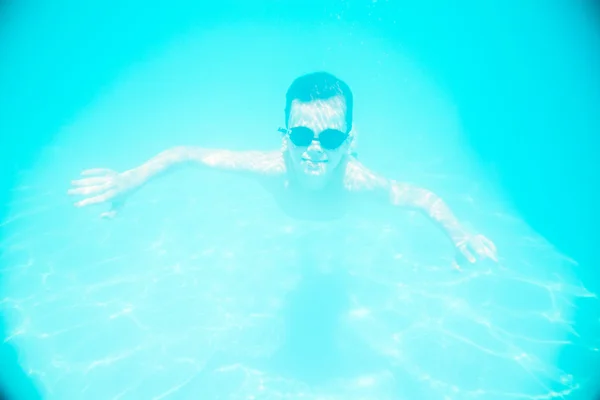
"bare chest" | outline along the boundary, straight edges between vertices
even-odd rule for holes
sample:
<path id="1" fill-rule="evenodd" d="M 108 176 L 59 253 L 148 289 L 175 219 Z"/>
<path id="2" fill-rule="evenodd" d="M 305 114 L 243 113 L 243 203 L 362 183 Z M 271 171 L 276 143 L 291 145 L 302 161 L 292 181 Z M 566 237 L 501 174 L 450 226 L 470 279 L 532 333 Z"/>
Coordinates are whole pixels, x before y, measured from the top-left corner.
<path id="1" fill-rule="evenodd" d="M 348 215 L 351 211 L 355 204 L 355 200 L 351 194 L 341 188 L 337 189 L 318 191 L 305 191 L 282 182 L 277 185 L 271 186 L 270 190 L 280 208 L 289 216 L 294 219 L 316 221 L 327 221 L 339 219 Z"/>

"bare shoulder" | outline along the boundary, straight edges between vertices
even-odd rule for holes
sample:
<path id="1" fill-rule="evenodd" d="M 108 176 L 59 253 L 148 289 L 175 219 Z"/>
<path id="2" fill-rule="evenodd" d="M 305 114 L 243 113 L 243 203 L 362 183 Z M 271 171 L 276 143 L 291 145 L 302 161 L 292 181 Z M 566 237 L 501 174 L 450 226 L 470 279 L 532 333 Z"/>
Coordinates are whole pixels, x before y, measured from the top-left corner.
<path id="1" fill-rule="evenodd" d="M 286 165 L 285 160 L 283 154 L 281 150 L 273 150 L 275 151 L 263 152 L 265 158 L 264 162 L 269 172 L 270 170 L 272 175 L 284 175 L 286 172 Z"/>
<path id="2" fill-rule="evenodd" d="M 244 172 L 248 172 L 269 175 L 277 175 L 285 172 L 285 164 L 282 153 L 278 150 L 270 151 L 239 151 L 223 149 L 214 149 L 188 148 L 188 157 L 193 160 L 214 168 Z"/>
<path id="3" fill-rule="evenodd" d="M 408 183 L 399 182 L 388 178 L 369 169 L 355 159 L 353 159 L 347 165 L 344 180 L 344 186 L 347 191 L 361 193 L 369 194 L 379 199 L 385 199 L 393 204 L 400 205 L 406 205 L 416 203 L 416 201 L 422 198 L 429 198 L 430 192 L 418 188 Z"/>
<path id="4" fill-rule="evenodd" d="M 285 172 L 285 164 L 283 155 L 280 150 L 275 150 L 273 151 L 244 151 L 238 152 L 236 157 L 232 158 L 237 158 L 239 163 L 250 170 L 256 172 L 261 172 L 278 175 Z"/>
<path id="5" fill-rule="evenodd" d="M 353 192 L 370 191 L 389 188 L 390 184 L 389 180 L 369 169 L 353 157 L 347 164 L 344 179 L 344 187 L 349 191 Z"/>

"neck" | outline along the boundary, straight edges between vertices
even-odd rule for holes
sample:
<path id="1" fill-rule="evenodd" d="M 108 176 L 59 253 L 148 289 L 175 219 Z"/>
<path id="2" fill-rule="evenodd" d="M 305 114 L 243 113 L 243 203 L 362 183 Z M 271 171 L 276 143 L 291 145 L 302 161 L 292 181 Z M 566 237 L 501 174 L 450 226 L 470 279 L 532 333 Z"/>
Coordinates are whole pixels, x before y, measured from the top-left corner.
<path id="1" fill-rule="evenodd" d="M 311 193 L 334 192 L 340 191 L 343 187 L 345 172 L 350 158 L 345 155 L 333 172 L 329 180 L 322 186 L 314 188 L 304 185 L 300 181 L 293 168 L 288 154 L 284 152 L 284 158 L 287 174 L 287 183 L 291 188 L 298 189 L 302 188 L 303 192 Z"/>

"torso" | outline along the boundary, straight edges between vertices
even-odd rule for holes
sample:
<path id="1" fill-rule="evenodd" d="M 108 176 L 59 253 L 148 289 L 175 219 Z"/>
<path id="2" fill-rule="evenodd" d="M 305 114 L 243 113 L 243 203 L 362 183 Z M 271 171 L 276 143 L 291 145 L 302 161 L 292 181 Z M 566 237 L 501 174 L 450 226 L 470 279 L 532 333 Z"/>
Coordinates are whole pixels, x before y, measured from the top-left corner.
<path id="1" fill-rule="evenodd" d="M 285 166 L 285 162 L 282 158 L 283 167 L 280 172 L 269 177 L 263 182 L 265 187 L 273 194 L 277 203 L 286 214 L 295 219 L 321 221 L 329 221 L 341 218 L 347 215 L 349 210 L 353 209 L 367 197 L 372 197 L 367 194 L 375 185 L 380 184 L 377 177 L 365 168 L 354 157 L 350 157 L 339 166 L 339 170 L 335 172 L 338 176 L 332 177 L 332 183 L 324 189 L 315 191 L 308 191 L 302 187 L 290 177 Z"/>
<path id="2" fill-rule="evenodd" d="M 346 215 L 349 207 L 349 197 L 346 192 L 340 190 L 325 192 L 307 192 L 295 187 L 285 184 L 288 182 L 282 182 L 278 189 L 272 192 L 276 200 L 283 211 L 291 217 L 298 219 L 305 220 L 328 221 L 341 218 Z"/>

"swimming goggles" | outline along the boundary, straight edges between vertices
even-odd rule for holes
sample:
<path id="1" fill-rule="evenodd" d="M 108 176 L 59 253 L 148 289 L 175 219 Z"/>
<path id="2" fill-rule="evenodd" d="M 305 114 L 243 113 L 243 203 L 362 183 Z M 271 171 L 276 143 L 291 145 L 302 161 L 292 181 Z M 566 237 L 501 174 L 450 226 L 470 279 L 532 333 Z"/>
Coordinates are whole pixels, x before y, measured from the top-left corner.
<path id="1" fill-rule="evenodd" d="M 318 138 L 317 138 L 314 131 L 307 127 L 300 126 L 289 129 L 281 128 L 277 129 L 280 133 L 287 134 L 293 144 L 299 147 L 309 147 L 314 140 L 318 141 L 323 149 L 330 150 L 336 150 L 346 141 L 350 134 L 334 129 L 327 129 L 319 133 Z"/>

